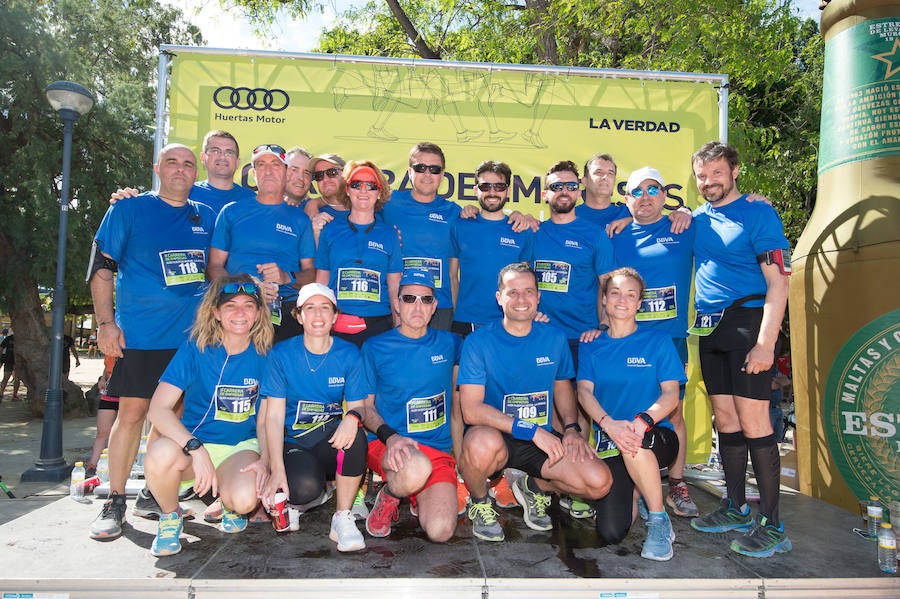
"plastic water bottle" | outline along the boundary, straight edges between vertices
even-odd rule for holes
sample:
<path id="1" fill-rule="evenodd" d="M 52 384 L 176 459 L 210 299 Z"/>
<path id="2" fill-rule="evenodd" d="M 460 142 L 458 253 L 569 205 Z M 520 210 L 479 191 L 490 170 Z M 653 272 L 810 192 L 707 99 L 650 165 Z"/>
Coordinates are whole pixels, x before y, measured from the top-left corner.
<path id="1" fill-rule="evenodd" d="M 70 497 L 75 500 L 81 502 L 84 500 L 84 492 L 85 470 L 83 462 L 75 462 L 75 465 L 71 473 L 70 490 Z"/>
<path id="2" fill-rule="evenodd" d="M 96 473 L 100 479 L 101 483 L 105 483 L 109 481 L 109 465 L 108 450 L 104 449 L 98 462 L 97 466 Z"/>
<path id="3" fill-rule="evenodd" d="M 882 522 L 878 534 L 878 557 L 879 567 L 882 572 L 892 574 L 896 574 L 898 570 L 896 538 L 893 532 L 891 524 L 887 522 Z"/>
<path id="4" fill-rule="evenodd" d="M 867 509 L 868 522 L 867 529 L 867 535 L 869 539 L 874 541 L 877 540 L 882 521 L 883 513 L 883 508 L 879 502 L 879 498 L 872 496 Z"/>
<path id="5" fill-rule="evenodd" d="M 144 460 L 147 450 L 148 440 L 148 436 L 142 435 L 137 455 L 131 471 L 130 478 L 133 479 L 139 479 L 144 477 Z"/>

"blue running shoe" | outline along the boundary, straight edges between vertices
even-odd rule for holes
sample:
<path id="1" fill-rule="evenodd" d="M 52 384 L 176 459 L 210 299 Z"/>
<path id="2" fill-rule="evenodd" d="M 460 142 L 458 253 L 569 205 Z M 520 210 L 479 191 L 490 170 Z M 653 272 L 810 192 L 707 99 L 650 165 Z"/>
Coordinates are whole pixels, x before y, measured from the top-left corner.
<path id="1" fill-rule="evenodd" d="M 182 531 L 182 526 L 183 520 L 181 515 L 178 511 L 160 515 L 158 525 L 158 531 L 151 547 L 151 554 L 158 557 L 162 556 L 175 555 L 181 551 L 180 535 Z"/>
<path id="2" fill-rule="evenodd" d="M 757 515 L 749 532 L 731 542 L 730 549 L 740 554 L 752 557 L 770 557 L 776 553 L 784 553 L 792 550 L 792 543 L 785 533 L 783 523 L 771 523 L 766 516 Z"/>
<path id="3" fill-rule="evenodd" d="M 648 533 L 642 548 L 641 557 L 656 561 L 668 561 L 673 557 L 674 553 L 672 546 L 675 538 L 674 532 L 667 514 L 664 512 L 652 512 L 648 514 L 647 524 Z"/>
<path id="4" fill-rule="evenodd" d="M 703 516 L 691 520 L 691 526 L 696 530 L 709 533 L 721 533 L 736 530 L 745 531 L 750 529 L 753 524 L 753 519 L 750 513 L 750 508 L 745 504 L 741 510 L 734 507 L 731 500 L 727 498 L 723 498 L 718 509 Z"/>
<path id="5" fill-rule="evenodd" d="M 237 513 L 226 508 L 224 508 L 220 525 L 221 530 L 226 533 L 239 533 L 246 529 L 249 520 L 243 515 Z"/>

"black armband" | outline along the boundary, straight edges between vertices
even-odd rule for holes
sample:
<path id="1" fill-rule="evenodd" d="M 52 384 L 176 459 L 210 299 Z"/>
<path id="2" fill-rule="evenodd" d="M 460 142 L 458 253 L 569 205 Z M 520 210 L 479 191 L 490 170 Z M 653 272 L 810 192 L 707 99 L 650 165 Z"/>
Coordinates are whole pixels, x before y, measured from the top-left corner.
<path id="1" fill-rule="evenodd" d="M 792 271 L 790 253 L 790 249 L 779 249 L 775 250 L 770 250 L 758 255 L 757 256 L 757 261 L 761 264 L 765 264 L 769 265 L 774 264 L 778 265 L 779 270 L 782 275 L 790 275 Z"/>
<path id="2" fill-rule="evenodd" d="M 107 270 L 113 273 L 116 273 L 118 269 L 118 264 L 116 261 L 100 252 L 95 240 L 92 247 L 86 282 L 90 282 L 96 272 L 100 270 Z"/>
<path id="3" fill-rule="evenodd" d="M 376 432 L 376 436 L 381 442 L 385 444 L 389 438 L 398 433 L 392 428 L 388 424 L 383 424 L 378 427 Z"/>

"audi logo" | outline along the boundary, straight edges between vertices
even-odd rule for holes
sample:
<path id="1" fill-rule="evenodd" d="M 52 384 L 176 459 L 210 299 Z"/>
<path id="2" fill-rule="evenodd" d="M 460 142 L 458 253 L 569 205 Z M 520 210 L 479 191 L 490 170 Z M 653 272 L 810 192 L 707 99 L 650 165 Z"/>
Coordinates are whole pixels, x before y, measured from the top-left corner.
<path id="1" fill-rule="evenodd" d="M 214 92 L 213 100 L 216 105 L 223 109 L 230 109 L 280 112 L 288 107 L 290 100 L 289 95 L 284 90 L 274 89 L 239 87 L 221 86 Z"/>

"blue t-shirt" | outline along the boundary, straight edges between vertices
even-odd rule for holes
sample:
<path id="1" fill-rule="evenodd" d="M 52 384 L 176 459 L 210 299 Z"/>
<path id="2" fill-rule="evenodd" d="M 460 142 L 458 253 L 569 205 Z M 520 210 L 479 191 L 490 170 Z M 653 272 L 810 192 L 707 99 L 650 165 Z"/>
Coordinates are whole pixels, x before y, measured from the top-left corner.
<path id="1" fill-rule="evenodd" d="M 303 211 L 284 203 L 269 205 L 256 202 L 234 202 L 225 206 L 219 214 L 210 247 L 228 252 L 225 268 L 230 275 L 242 273 L 258 276 L 257 264 L 274 262 L 284 271 L 294 273 L 300 271 L 300 261 L 307 258 L 312 259 L 315 254 L 315 245 L 310 221 Z M 297 298 L 298 291 L 290 285 L 281 285 L 278 292 L 283 300 Z"/>
<path id="2" fill-rule="evenodd" d="M 184 391 L 184 411 L 181 421 L 191 434 L 206 443 L 233 445 L 256 437 L 256 417 L 258 410 L 260 382 L 266 367 L 266 357 L 257 353 L 256 349 L 251 343 L 245 351 L 229 356 L 223 346 L 210 346 L 201 352 L 194 341 L 188 340 L 180 347 L 159 380 L 168 383 Z"/>
<path id="3" fill-rule="evenodd" d="M 561 329 L 546 323 L 534 322 L 530 333 L 523 337 L 513 336 L 504 329 L 502 320 L 496 320 L 470 333 L 464 342 L 457 381 L 459 385 L 467 384 L 482 385 L 485 389 L 484 402 L 513 418 L 525 419 L 551 432 L 555 381 L 572 379 L 575 374 L 571 353 L 565 333 Z"/>
<path id="4" fill-rule="evenodd" d="M 395 229 L 377 220 L 367 225 L 357 225 L 349 221 L 346 214 L 331 222 L 321 232 L 315 260 L 315 268 L 330 272 L 329 287 L 335 292 L 338 308 L 345 313 L 367 317 L 391 314 L 391 305 L 386 274 L 402 272 L 403 265 L 399 240 Z"/>
<path id="5" fill-rule="evenodd" d="M 333 345 L 326 354 L 313 354 L 305 348 L 302 336 L 296 336 L 278 343 L 272 349 L 262 385 L 263 398 L 273 397 L 284 398 L 286 403 L 284 433 L 287 442 L 321 431 L 331 420 L 343 418 L 343 401 L 353 402 L 363 400 L 368 396 L 363 382 L 362 367 L 359 351 L 354 345 L 339 338 L 333 338 Z"/>
<path id="6" fill-rule="evenodd" d="M 621 267 L 628 266 L 636 269 L 645 280 L 646 287 L 637 319 L 639 326 L 657 328 L 666 332 L 673 338 L 685 338 L 687 334 L 691 279 L 693 270 L 693 250 L 695 227 L 691 227 L 679 234 L 671 233 L 671 220 L 665 217 L 652 224 L 644 225 L 633 222 L 621 232 L 612 238 L 616 264 Z"/>
<path id="7" fill-rule="evenodd" d="M 548 316 L 553 324 L 565 331 L 569 339 L 576 339 L 586 330 L 598 328 L 599 322 L 597 310 L 599 277 L 615 268 L 612 245 L 606 234 L 587 220 L 577 218 L 568 224 L 557 224 L 550 221 L 543 222 L 535 236 L 534 247 L 534 267 L 538 277 L 538 287 L 541 293 L 539 310 Z"/>
<path id="8" fill-rule="evenodd" d="M 574 210 L 577 218 L 587 220 L 597 227 L 598 234 L 603 233 L 607 225 L 616 220 L 624 218 L 631 218 L 631 214 L 626 205 L 621 203 L 611 203 L 607 208 L 601 209 L 596 209 L 589 206 L 585 203 L 579 203 Z"/>
<path id="9" fill-rule="evenodd" d="M 453 222 L 457 220 L 461 210 L 459 205 L 437 196 L 431 203 L 421 203 L 412 198 L 412 191 L 394 191 L 390 199 L 381 210 L 385 223 L 399 228 L 405 267 L 427 268 L 435 277 L 436 288 L 435 292 L 439 308 L 453 308 L 452 294 L 449 282 L 449 259 L 452 250 L 450 229 Z"/>
<path id="10" fill-rule="evenodd" d="M 782 222 L 774 208 L 764 202 L 748 202 L 745 195 L 720 208 L 714 208 L 707 202 L 695 210 L 692 228 L 696 228 L 694 249 L 696 274 L 695 285 L 696 289 L 695 300 L 697 311 L 705 313 L 716 312 L 728 307 L 737 299 L 754 294 L 765 295 L 768 287 L 756 257 L 766 251 L 789 248 L 789 243 L 784 235 Z M 764 299 L 745 302 L 746 307 L 761 307 L 764 303 Z"/>
<path id="11" fill-rule="evenodd" d="M 496 299 L 498 272 L 508 264 L 532 260 L 534 233 L 529 229 L 519 233 L 514 232 L 506 218 L 495 221 L 484 219 L 480 213 L 473 219 L 458 218 L 451 227 L 452 257 L 459 259 L 459 291 L 454 314 L 454 320 L 482 325 L 503 316 Z"/>
<path id="12" fill-rule="evenodd" d="M 205 180 L 195 183 L 190 194 L 191 199 L 208 205 L 218 214 L 226 204 L 236 201 L 256 200 L 256 193 L 252 190 L 236 184 L 229 190 L 221 190 L 211 185 L 208 180 Z"/>
<path id="13" fill-rule="evenodd" d="M 208 250 L 216 216 L 208 206 L 190 200 L 182 207 L 173 207 L 164 201 L 154 192 L 148 192 L 110 206 L 95 236 L 99 250 L 111 257 L 119 266 L 116 278 L 116 323 L 124 333 L 127 349 L 174 349 L 180 346 L 187 336 L 206 285 L 205 276 Z"/>
<path id="14" fill-rule="evenodd" d="M 369 339 L 361 346 L 367 391 L 375 396 L 375 408 L 384 421 L 401 435 L 438 450 L 450 453 L 452 448 L 451 422 L 454 367 L 459 363 L 462 339 L 456 334 L 441 330 L 429 329 L 423 337 L 414 339 L 405 336 L 396 328 Z"/>
<path id="15" fill-rule="evenodd" d="M 638 413 L 646 410 L 657 401 L 661 393 L 660 382 L 669 381 L 686 382 L 685 369 L 671 338 L 664 330 L 640 329 L 623 338 L 610 338 L 607 331 L 591 343 L 580 343 L 579 348 L 578 380 L 588 380 L 594 384 L 594 395 L 606 413 L 616 420 L 633 420 Z M 656 422 L 660 427 L 673 428 L 666 418 Z"/>

